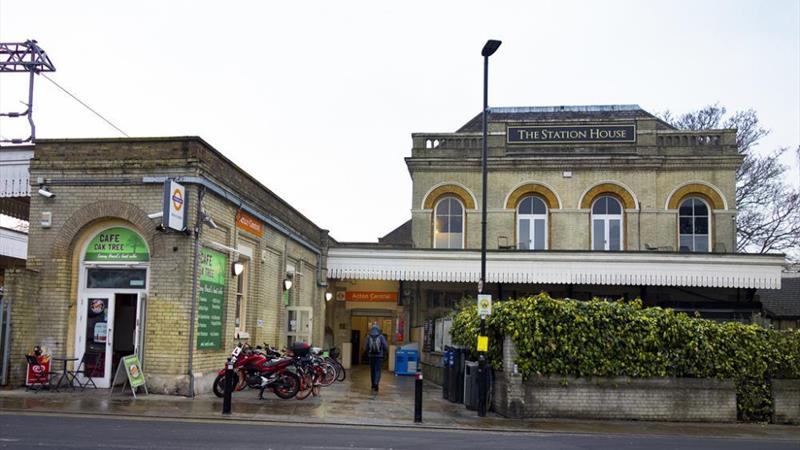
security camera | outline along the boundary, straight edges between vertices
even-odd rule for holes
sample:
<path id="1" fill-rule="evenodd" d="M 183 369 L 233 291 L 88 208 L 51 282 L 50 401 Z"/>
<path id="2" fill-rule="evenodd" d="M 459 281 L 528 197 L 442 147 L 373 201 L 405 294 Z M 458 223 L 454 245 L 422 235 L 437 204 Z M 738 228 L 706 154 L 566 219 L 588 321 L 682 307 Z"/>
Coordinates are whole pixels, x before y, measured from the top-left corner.
<path id="1" fill-rule="evenodd" d="M 219 228 L 217 224 L 214 221 L 212 217 L 208 216 L 206 218 L 206 222 L 209 227 L 213 229 L 217 229 Z"/>
<path id="2" fill-rule="evenodd" d="M 45 188 L 41 188 L 38 190 L 38 194 L 47 198 L 53 198 L 57 195 L 56 194 L 49 191 Z"/>
<path id="3" fill-rule="evenodd" d="M 148 214 L 148 217 L 151 219 L 155 219 L 159 218 L 163 216 L 163 212 L 158 212 L 154 213 Z"/>

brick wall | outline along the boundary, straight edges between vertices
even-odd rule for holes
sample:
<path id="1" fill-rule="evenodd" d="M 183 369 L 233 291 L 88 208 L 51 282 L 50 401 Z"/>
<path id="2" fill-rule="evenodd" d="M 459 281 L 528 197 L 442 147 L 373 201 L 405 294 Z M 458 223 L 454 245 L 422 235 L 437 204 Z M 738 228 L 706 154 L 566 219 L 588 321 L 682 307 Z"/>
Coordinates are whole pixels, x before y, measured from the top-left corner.
<path id="1" fill-rule="evenodd" d="M 215 375 L 238 340 L 234 335 L 237 279 L 231 275 L 226 278 L 222 349 L 198 350 L 189 341 L 193 278 L 194 237 L 181 233 L 156 231 L 160 219 L 148 219 L 148 214 L 162 210 L 162 184 L 143 182 L 143 177 L 205 176 L 244 198 L 248 205 L 294 227 L 307 242 L 321 243 L 326 233 L 198 138 L 167 138 L 163 139 L 79 140 L 40 141 L 30 167 L 32 183 L 41 177 L 56 194 L 55 198 L 32 197 L 27 271 L 10 271 L 5 282 L 13 305 L 12 383 L 20 384 L 24 366 L 23 354 L 36 344 L 45 344 L 52 354 L 75 354 L 75 329 L 82 250 L 85 243 L 106 226 L 124 226 L 137 232 L 146 240 L 150 253 L 145 322 L 143 366 L 152 392 L 188 394 L 189 348 L 193 356 L 192 371 L 196 378 L 196 391 L 208 390 Z M 241 244 L 252 248 L 252 257 L 248 262 L 247 307 L 244 329 L 250 334 L 250 342 L 285 346 L 285 309 L 282 298 L 286 259 L 294 263 L 305 275 L 294 290 L 293 304 L 315 307 L 312 341 L 322 343 L 324 324 L 324 303 L 316 278 L 317 254 L 267 225 L 262 238 L 235 227 L 235 216 L 240 205 L 206 190 L 202 207 L 218 226 L 217 230 L 204 225 L 200 238 L 201 247 L 217 243 L 231 248 Z M 188 198 L 188 229 L 194 230 L 200 186 L 187 183 Z M 39 223 L 42 212 L 52 213 L 52 226 L 43 228 Z"/>
<path id="2" fill-rule="evenodd" d="M 547 377 L 532 377 L 527 380 L 513 373 L 513 362 L 516 352 L 510 339 L 506 338 L 504 343 L 503 370 L 496 373 L 493 407 L 495 411 L 504 416 L 518 418 L 542 418 L 609 419 L 710 422 L 735 422 L 737 416 L 735 387 L 732 380 L 676 378 L 660 378 L 640 379 L 625 377 L 603 378 Z"/>
<path id="3" fill-rule="evenodd" d="M 772 379 L 772 388 L 774 412 L 773 423 L 783 423 L 800 424 L 800 380 L 794 380 Z"/>

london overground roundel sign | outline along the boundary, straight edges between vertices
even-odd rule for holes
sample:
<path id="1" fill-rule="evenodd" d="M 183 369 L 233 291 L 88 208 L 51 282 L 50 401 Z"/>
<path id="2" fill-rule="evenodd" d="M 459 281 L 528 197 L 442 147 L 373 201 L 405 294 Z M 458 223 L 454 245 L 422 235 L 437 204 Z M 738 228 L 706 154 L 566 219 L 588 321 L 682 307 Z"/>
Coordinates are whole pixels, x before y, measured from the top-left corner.
<path id="1" fill-rule="evenodd" d="M 144 240 L 140 235 L 129 229 L 121 227 L 114 227 L 105 230 L 97 234 L 90 242 L 86 250 L 84 258 L 84 262 L 145 262 L 149 261 L 149 253 Z"/>

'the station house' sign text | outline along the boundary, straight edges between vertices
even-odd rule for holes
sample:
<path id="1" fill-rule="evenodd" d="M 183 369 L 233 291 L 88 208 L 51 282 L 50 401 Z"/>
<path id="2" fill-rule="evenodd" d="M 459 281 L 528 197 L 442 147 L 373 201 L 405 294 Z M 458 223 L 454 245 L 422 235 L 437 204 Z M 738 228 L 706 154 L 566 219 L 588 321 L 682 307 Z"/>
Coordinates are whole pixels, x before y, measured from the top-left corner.
<path id="1" fill-rule="evenodd" d="M 602 124 L 556 125 L 516 126 L 508 126 L 506 135 L 508 144 L 555 144 L 578 143 L 636 143 L 636 129 L 635 124 L 616 124 L 612 125 Z"/>

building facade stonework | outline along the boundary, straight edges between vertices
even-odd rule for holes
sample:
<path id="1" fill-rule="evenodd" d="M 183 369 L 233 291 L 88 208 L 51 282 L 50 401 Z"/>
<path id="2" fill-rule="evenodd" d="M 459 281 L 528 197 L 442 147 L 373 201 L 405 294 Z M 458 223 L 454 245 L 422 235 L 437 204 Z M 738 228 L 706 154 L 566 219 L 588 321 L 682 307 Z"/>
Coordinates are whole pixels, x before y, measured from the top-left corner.
<path id="1" fill-rule="evenodd" d="M 54 355 L 87 356 L 85 363 L 98 366 L 106 385 L 120 358 L 133 352 L 140 355 L 150 391 L 185 394 L 210 390 L 212 381 L 237 342 L 264 343 L 282 347 L 296 340 L 320 342 L 324 333 L 325 251 L 328 232 L 318 227 L 199 138 L 38 140 L 30 167 L 31 180 L 56 195 L 31 197 L 27 267 L 6 273 L 6 300 L 12 303 L 13 328 L 10 383 L 17 384 L 24 378 L 24 355 L 35 345 L 43 345 Z M 174 179 L 186 188 L 182 203 L 187 219 L 186 232 L 164 229 L 160 217 L 151 218 L 163 209 L 164 179 Z M 210 301 L 202 283 L 192 286 L 208 268 L 199 260 L 196 274 L 194 262 L 208 254 L 222 262 L 218 271 L 218 312 L 208 312 Z M 109 253 L 90 261 L 90 248 L 107 245 L 109 250 L 140 241 L 146 248 L 140 261 L 127 262 Z M 209 332 L 220 335 L 203 349 L 196 343 Z M 237 276 L 231 270 L 233 262 L 243 263 L 243 273 Z M 237 226 L 237 217 L 246 214 L 251 226 Z M 292 287 L 285 291 L 284 280 L 292 280 Z"/>

